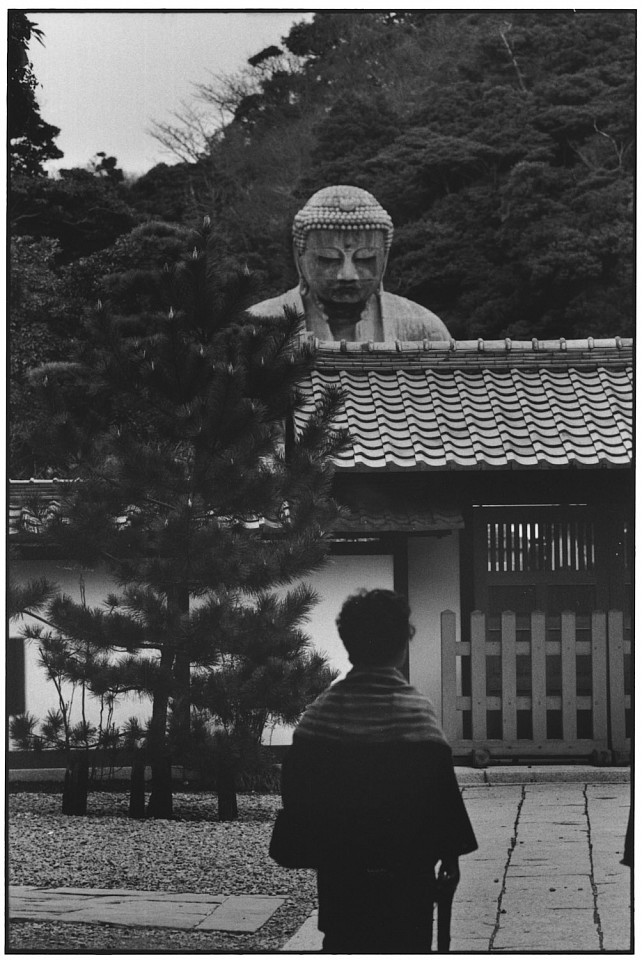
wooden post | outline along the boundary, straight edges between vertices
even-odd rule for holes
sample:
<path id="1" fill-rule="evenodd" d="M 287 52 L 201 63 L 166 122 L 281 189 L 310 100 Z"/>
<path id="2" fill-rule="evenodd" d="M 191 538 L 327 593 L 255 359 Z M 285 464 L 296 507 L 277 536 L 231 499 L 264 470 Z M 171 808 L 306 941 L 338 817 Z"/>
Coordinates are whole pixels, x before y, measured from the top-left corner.
<path id="1" fill-rule="evenodd" d="M 623 612 L 611 610 L 608 614 L 608 653 L 609 675 L 611 749 L 616 752 L 622 752 L 626 750 L 625 705 L 624 684 L 624 650 L 623 627 Z"/>
<path id="2" fill-rule="evenodd" d="M 565 610 L 561 615 L 561 659 L 562 681 L 562 734 L 565 742 L 577 740 L 576 657 L 575 649 L 576 633 L 576 622 L 575 613 Z"/>
<path id="3" fill-rule="evenodd" d="M 591 626 L 592 687 L 592 714 L 593 740 L 602 741 L 605 748 L 608 742 L 607 687 L 607 644 L 606 615 L 599 610 L 592 613 Z"/>
<path id="4" fill-rule="evenodd" d="M 516 697 L 516 617 L 513 612 L 504 611 L 501 618 L 501 665 L 502 687 L 502 735 L 504 740 L 513 741 L 517 739 Z"/>
<path id="5" fill-rule="evenodd" d="M 472 736 L 474 741 L 486 741 L 487 737 L 486 675 L 486 625 L 485 615 L 479 611 L 474 611 L 471 616 L 471 700 L 472 722 Z"/>
<path id="6" fill-rule="evenodd" d="M 444 732 L 448 739 L 458 739 L 457 684 L 456 655 L 456 619 L 454 611 L 442 611 L 441 618 L 441 660 L 442 682 L 442 720 Z"/>
<path id="7" fill-rule="evenodd" d="M 546 655 L 545 642 L 546 621 L 545 614 L 541 611 L 534 611 L 531 616 L 531 683 L 533 740 L 538 743 L 547 739 L 546 669 Z"/>
<path id="8" fill-rule="evenodd" d="M 393 537 L 393 587 L 394 591 L 407 598 L 409 590 L 408 557 L 408 537 L 403 533 L 402 535 Z M 401 671 L 407 680 L 410 680 L 410 669 L 409 644 L 407 641 L 404 660 L 401 666 Z"/>

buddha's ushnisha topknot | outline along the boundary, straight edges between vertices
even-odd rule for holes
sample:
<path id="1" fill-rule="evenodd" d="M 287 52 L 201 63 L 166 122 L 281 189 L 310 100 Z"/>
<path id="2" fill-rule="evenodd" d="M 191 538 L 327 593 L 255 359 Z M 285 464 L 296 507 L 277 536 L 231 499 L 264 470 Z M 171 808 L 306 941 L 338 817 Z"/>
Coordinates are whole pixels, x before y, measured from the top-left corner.
<path id="1" fill-rule="evenodd" d="M 304 252 L 307 234 L 313 230 L 382 230 L 385 235 L 385 250 L 389 251 L 393 235 L 393 225 L 390 216 L 374 197 L 368 191 L 349 185 L 337 185 L 321 189 L 312 196 L 294 218 L 293 225 L 293 237 L 295 245 L 300 252 Z"/>

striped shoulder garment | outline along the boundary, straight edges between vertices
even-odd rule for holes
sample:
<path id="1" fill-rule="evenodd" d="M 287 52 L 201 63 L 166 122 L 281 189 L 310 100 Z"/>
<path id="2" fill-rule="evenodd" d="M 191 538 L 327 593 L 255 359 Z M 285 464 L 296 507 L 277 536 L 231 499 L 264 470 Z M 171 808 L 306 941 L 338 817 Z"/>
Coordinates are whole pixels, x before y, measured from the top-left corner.
<path id="1" fill-rule="evenodd" d="M 334 684 L 314 701 L 305 712 L 294 733 L 295 739 L 317 739 L 356 740 L 369 742 L 420 741 L 426 740 L 447 743 L 430 701 L 409 684 L 398 670 L 391 668 L 354 668 L 343 680 Z"/>

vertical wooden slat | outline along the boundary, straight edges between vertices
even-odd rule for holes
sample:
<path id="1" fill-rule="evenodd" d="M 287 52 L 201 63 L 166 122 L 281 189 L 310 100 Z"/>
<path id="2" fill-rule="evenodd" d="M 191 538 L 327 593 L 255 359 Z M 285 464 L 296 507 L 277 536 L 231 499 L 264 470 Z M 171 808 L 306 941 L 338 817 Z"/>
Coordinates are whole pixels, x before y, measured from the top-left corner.
<path id="1" fill-rule="evenodd" d="M 471 616 L 471 693 L 472 731 L 473 741 L 485 741 L 487 737 L 486 688 L 486 632 L 485 615 L 479 611 L 474 611 Z"/>
<path id="2" fill-rule="evenodd" d="M 521 521 L 516 525 L 517 533 L 517 548 L 516 555 L 517 559 L 516 570 L 522 573 L 524 569 L 523 556 L 523 546 L 524 542 L 523 533 L 523 524 Z"/>
<path id="3" fill-rule="evenodd" d="M 577 546 L 579 554 L 579 559 L 577 569 L 582 571 L 586 570 L 586 520 L 580 520 L 577 525 Z"/>
<path id="4" fill-rule="evenodd" d="M 608 735 L 607 718 L 607 648 L 606 615 L 599 610 L 592 613 L 591 624 L 592 687 L 592 723 L 594 740 L 602 740 L 606 744 Z"/>
<path id="5" fill-rule="evenodd" d="M 502 735 L 505 740 L 515 740 L 517 735 L 516 706 L 516 617 L 513 612 L 506 611 L 502 613 L 501 622 L 501 664 L 502 686 Z"/>
<path id="6" fill-rule="evenodd" d="M 409 592 L 408 579 L 408 539 L 407 535 L 402 534 L 392 536 L 393 566 L 393 590 L 402 596 L 407 597 Z M 409 645 L 407 642 L 404 660 L 400 668 L 407 681 L 410 677 L 410 656 Z"/>
<path id="7" fill-rule="evenodd" d="M 532 724 L 534 741 L 541 741 L 546 739 L 547 733 L 546 710 L 546 659 L 545 636 L 545 614 L 539 610 L 531 614 L 531 642 Z"/>
<path id="8" fill-rule="evenodd" d="M 441 659 L 442 681 L 442 720 L 444 732 L 448 739 L 458 739 L 458 713 L 456 704 L 457 690 L 456 645 L 456 617 L 453 611 L 448 610 L 441 613 Z"/>
<path id="9" fill-rule="evenodd" d="M 565 610 L 561 615 L 561 659 L 562 681 L 562 724 L 563 740 L 568 741 L 573 741 L 577 739 L 576 673 L 575 635 L 575 614 Z"/>
<path id="10" fill-rule="evenodd" d="M 626 747 L 625 722 L 624 679 L 624 652 L 623 629 L 623 613 L 619 611 L 608 611 L 608 649 L 611 739 L 611 748 L 615 751 L 623 751 Z"/>
<path id="11" fill-rule="evenodd" d="M 525 523 L 520 523 L 520 571 L 523 572 L 528 569 L 527 564 L 526 550 L 527 548 L 526 525 Z"/>

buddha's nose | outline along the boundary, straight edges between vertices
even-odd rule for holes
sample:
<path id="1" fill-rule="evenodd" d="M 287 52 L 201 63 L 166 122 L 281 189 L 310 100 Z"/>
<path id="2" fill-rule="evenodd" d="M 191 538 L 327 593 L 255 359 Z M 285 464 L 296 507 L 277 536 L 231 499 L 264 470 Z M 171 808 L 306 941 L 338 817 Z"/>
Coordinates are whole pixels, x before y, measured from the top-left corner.
<path id="1" fill-rule="evenodd" d="M 338 274 L 338 279 L 345 281 L 354 281 L 359 279 L 359 275 L 351 257 L 345 257 Z"/>

